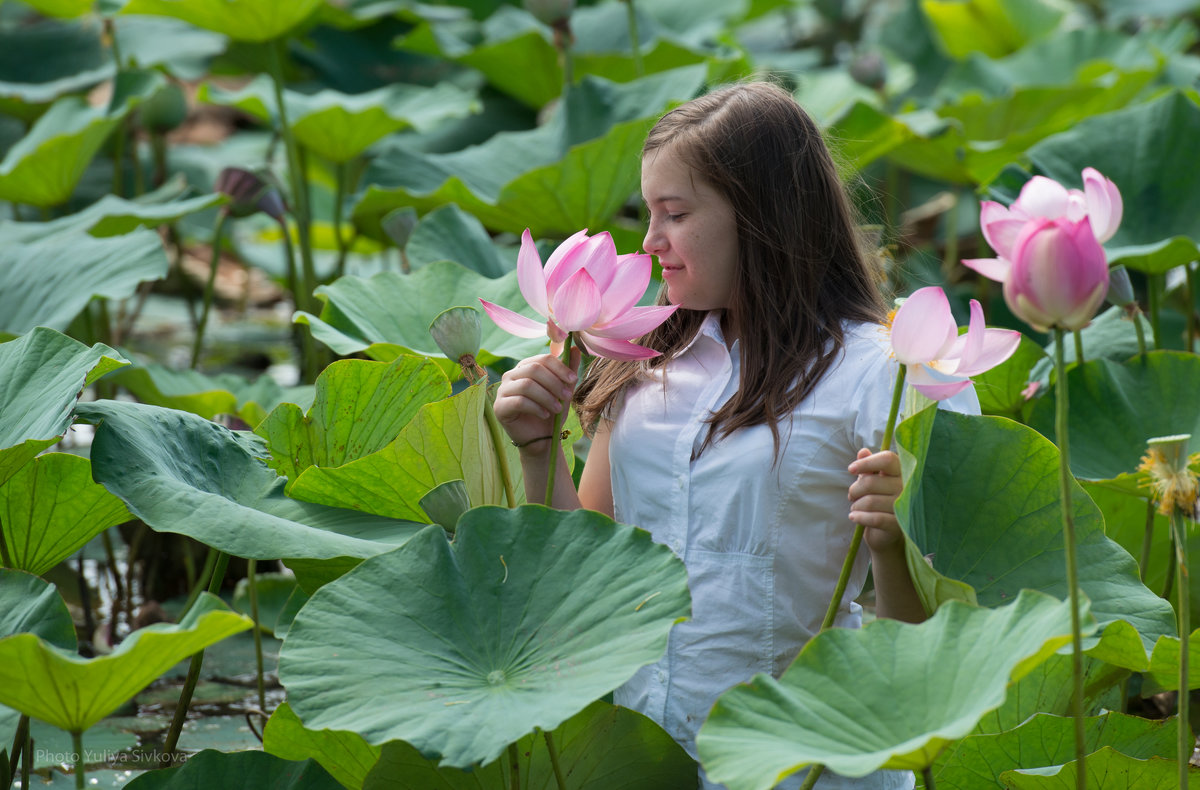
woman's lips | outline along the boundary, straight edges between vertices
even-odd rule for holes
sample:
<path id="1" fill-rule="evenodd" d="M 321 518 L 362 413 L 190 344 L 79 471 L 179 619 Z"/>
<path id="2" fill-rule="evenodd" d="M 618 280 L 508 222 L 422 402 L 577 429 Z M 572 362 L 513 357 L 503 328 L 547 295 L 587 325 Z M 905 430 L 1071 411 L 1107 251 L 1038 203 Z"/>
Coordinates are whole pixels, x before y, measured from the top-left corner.
<path id="1" fill-rule="evenodd" d="M 662 264 L 662 276 L 665 278 L 681 271 L 682 271 L 683 267 L 669 264 Z"/>

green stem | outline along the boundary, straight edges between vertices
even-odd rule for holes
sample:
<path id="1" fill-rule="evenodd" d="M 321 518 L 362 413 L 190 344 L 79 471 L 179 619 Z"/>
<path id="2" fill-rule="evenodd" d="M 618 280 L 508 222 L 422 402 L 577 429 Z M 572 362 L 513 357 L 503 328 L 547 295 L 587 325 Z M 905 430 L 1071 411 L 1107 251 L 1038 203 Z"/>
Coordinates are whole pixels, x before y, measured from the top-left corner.
<path id="1" fill-rule="evenodd" d="M 252 619 L 254 623 L 254 641 L 257 677 L 257 690 L 260 710 L 266 714 L 264 671 L 263 655 L 256 578 L 256 559 L 248 559 L 247 580 Z"/>
<path id="2" fill-rule="evenodd" d="M 550 439 L 550 452 L 548 466 L 545 500 L 546 507 L 552 507 L 554 488 L 562 439 L 561 434 L 562 426 L 565 420 L 567 411 L 570 407 L 569 401 L 561 411 L 556 414 L 553 421 L 552 433 Z M 562 362 L 569 366 L 573 335 L 568 334 L 565 340 L 561 357 Z"/>
<path id="3" fill-rule="evenodd" d="M 294 205 L 293 214 L 296 220 L 300 247 L 301 269 L 303 275 L 302 290 L 305 299 L 297 304 L 298 309 L 310 310 L 310 302 L 315 284 L 315 270 L 312 257 L 310 229 L 311 216 L 301 154 L 288 120 L 283 88 L 284 80 L 283 62 L 285 54 L 286 40 L 279 37 L 270 46 L 270 68 L 280 127 L 280 134 L 285 146 L 288 163 L 288 179 Z"/>
<path id="4" fill-rule="evenodd" d="M 640 49 L 640 39 L 637 22 L 637 17 L 633 0 L 624 0 L 627 10 L 627 19 L 629 32 L 636 75 L 640 78 L 644 75 L 644 66 Z"/>
<path id="5" fill-rule="evenodd" d="M 484 410 L 485 418 L 492 444 L 494 448 L 508 507 L 516 507 L 515 492 L 505 446 L 504 435 L 496 417 L 492 401 L 487 392 L 487 377 L 481 377 L 481 386 L 485 387 L 484 400 Z"/>
<path id="6" fill-rule="evenodd" d="M 1191 735 L 1189 709 L 1190 694 L 1189 659 L 1190 620 L 1189 603 L 1189 578 L 1187 544 L 1182 515 L 1176 507 L 1170 517 L 1171 529 L 1176 545 L 1179 579 L 1178 621 L 1181 644 L 1180 649 L 1178 704 L 1178 763 L 1181 788 L 1188 787 L 1189 764 L 1194 748 L 1194 739 Z"/>
<path id="7" fill-rule="evenodd" d="M 1175 536 L 1172 531 L 1168 553 L 1167 572 L 1163 590 L 1160 596 L 1165 600 L 1169 600 L 1174 586 L 1176 571 L 1176 564 L 1173 560 L 1177 552 Z"/>
<path id="8" fill-rule="evenodd" d="M 823 773 L 825 768 L 823 764 L 813 764 L 799 790 L 812 790 L 818 780 Z"/>
<path id="9" fill-rule="evenodd" d="M 345 273 L 345 266 L 348 249 L 346 241 L 342 234 L 343 202 L 345 198 L 347 175 L 347 166 L 343 161 L 335 164 L 336 182 L 336 189 L 333 224 L 335 241 L 338 254 L 336 265 L 336 277 L 342 277 Z"/>
<path id="10" fill-rule="evenodd" d="M 129 135 L 131 163 L 133 172 L 134 186 L 134 197 L 142 195 L 145 191 L 145 181 L 136 131 L 136 128 L 130 120 L 130 137 Z"/>
<path id="11" fill-rule="evenodd" d="M 198 598 L 200 593 L 208 584 L 212 573 L 216 566 L 219 552 L 216 548 L 209 547 L 206 557 L 204 566 L 191 589 L 188 597 L 183 608 L 181 617 L 187 614 Z"/>
<path id="12" fill-rule="evenodd" d="M 856 559 L 865 530 L 864 525 L 856 524 L 847 554 L 842 565 L 833 595 L 828 605 L 820 630 L 823 631 L 832 627 Z M 906 375 L 906 366 L 901 365 L 897 374 L 893 392 L 893 396 L 881 446 L 881 451 L 890 450 L 900 403 L 903 394 Z"/>
<path id="13" fill-rule="evenodd" d="M 34 739 L 28 736 L 25 741 L 23 754 L 21 760 L 21 788 L 31 788 L 30 777 L 34 760 Z"/>
<path id="14" fill-rule="evenodd" d="M 151 133 L 151 147 L 154 166 L 152 174 L 152 182 L 155 187 L 162 186 L 166 179 L 167 167 L 167 145 L 165 135 L 158 133 Z"/>
<path id="15" fill-rule="evenodd" d="M 1162 343 L 1160 321 L 1160 314 L 1161 292 L 1163 275 L 1151 274 L 1147 276 L 1147 298 L 1154 349 L 1162 349 Z"/>
<path id="16" fill-rule="evenodd" d="M 507 749 L 510 766 L 509 781 L 509 786 L 510 790 L 519 790 L 520 784 L 519 753 L 515 742 L 509 744 Z"/>
<path id="17" fill-rule="evenodd" d="M 220 246 L 223 229 L 229 217 L 228 211 L 220 210 L 213 235 L 210 269 L 203 297 L 201 312 L 193 344 L 190 367 L 194 370 L 198 364 L 214 291 L 215 279 L 219 264 Z"/>
<path id="18" fill-rule="evenodd" d="M 17 774 L 17 764 L 24 752 L 24 748 L 29 734 L 30 718 L 26 715 L 20 715 L 18 725 L 9 754 L 9 764 L 7 772 L 5 787 L 10 787 Z M 22 788 L 28 787 L 27 781 L 22 781 Z"/>
<path id="19" fill-rule="evenodd" d="M 1147 574 L 1152 543 L 1156 508 L 1152 499 L 1147 501 L 1146 518 L 1143 540 L 1139 562 L 1139 572 L 1141 580 L 1145 583 Z"/>
<path id="20" fill-rule="evenodd" d="M 1072 332 L 1074 340 L 1075 356 L 1075 361 L 1077 365 L 1082 365 L 1084 361 L 1084 351 L 1082 339 L 1081 330 L 1075 330 Z"/>
<path id="21" fill-rule="evenodd" d="M 84 774 L 85 772 L 85 758 L 83 750 L 82 735 L 82 731 L 76 730 L 71 732 L 75 759 L 74 771 L 75 777 L 75 786 L 78 790 L 82 790 L 86 787 Z"/>
<path id="22" fill-rule="evenodd" d="M 113 152 L 112 193 L 119 197 L 125 197 L 124 192 L 123 166 L 124 162 L 124 146 L 126 134 L 126 128 L 123 122 L 117 124 L 113 139 Z"/>
<path id="23" fill-rule="evenodd" d="M 1072 509 L 1071 484 L 1073 479 L 1070 469 L 1068 424 L 1069 402 L 1064 347 L 1065 343 L 1064 330 L 1055 328 L 1056 399 L 1056 438 L 1060 453 L 1060 497 L 1062 510 L 1067 578 L 1071 613 L 1073 689 L 1071 708 L 1074 724 L 1076 768 L 1076 787 L 1086 788 L 1086 750 L 1083 714 L 1083 678 L 1079 591 L 1077 577 L 1075 528 Z"/>
<path id="24" fill-rule="evenodd" d="M 956 188 L 953 192 L 954 199 L 949 210 L 945 213 L 944 236 L 944 251 L 942 265 L 943 277 L 948 280 L 955 269 L 959 264 L 959 212 L 960 192 Z"/>
<path id="25" fill-rule="evenodd" d="M 545 741 L 550 759 L 553 772 L 558 790 L 566 790 L 567 786 L 565 780 L 560 764 L 557 750 L 552 735 L 551 731 L 543 731 Z"/>
<path id="26" fill-rule="evenodd" d="M 931 766 L 927 766 L 923 769 L 922 773 L 925 790 L 934 790 L 935 784 Z"/>
<path id="27" fill-rule="evenodd" d="M 163 745 L 160 761 L 161 767 L 169 767 L 184 723 L 203 663 L 204 651 L 200 650 L 192 656 L 187 677 L 170 727 Z M 228 553 L 218 551 L 208 589 L 210 593 L 217 594 L 223 582 L 229 559 Z"/>
<path id="28" fill-rule="evenodd" d="M 1142 314 L 1139 308 L 1134 310 L 1133 318 L 1139 349 L 1139 355 L 1144 356 L 1147 352 L 1147 347 L 1144 329 L 1142 325 Z"/>
<path id="29" fill-rule="evenodd" d="M 1186 332 L 1187 344 L 1186 349 L 1189 353 L 1194 351 L 1198 332 L 1197 321 L 1197 312 L 1195 302 L 1197 293 L 1196 272 L 1194 264 L 1190 262 L 1184 265 L 1186 276 Z"/>

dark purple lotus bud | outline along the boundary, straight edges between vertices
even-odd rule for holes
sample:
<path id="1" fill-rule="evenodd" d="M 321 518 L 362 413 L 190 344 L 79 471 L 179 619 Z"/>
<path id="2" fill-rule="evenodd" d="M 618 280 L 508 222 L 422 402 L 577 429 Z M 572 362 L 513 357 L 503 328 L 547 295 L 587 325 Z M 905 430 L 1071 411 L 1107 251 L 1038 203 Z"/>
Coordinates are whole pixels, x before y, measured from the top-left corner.
<path id="1" fill-rule="evenodd" d="M 234 218 L 246 217 L 261 211 L 279 222 L 283 224 L 286 207 L 280 191 L 273 181 L 273 177 L 269 173 L 228 166 L 219 173 L 214 190 L 231 198 L 224 208 Z"/>
<path id="2" fill-rule="evenodd" d="M 882 56 L 877 51 L 869 51 L 857 54 L 849 65 L 849 73 L 856 82 L 877 91 L 882 90 L 886 83 L 887 73 L 886 63 Z"/>
<path id="3" fill-rule="evenodd" d="M 523 5 L 526 10 L 541 22 L 552 27 L 558 23 L 569 18 L 575 6 L 574 0 L 523 0 Z"/>

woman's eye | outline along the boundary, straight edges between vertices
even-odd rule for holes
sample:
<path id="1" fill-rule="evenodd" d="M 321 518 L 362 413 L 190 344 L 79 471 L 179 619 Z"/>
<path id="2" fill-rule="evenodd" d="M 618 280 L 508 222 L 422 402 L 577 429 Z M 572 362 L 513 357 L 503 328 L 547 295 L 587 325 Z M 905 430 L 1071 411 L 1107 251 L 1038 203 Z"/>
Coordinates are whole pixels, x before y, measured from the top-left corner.
<path id="1" fill-rule="evenodd" d="M 680 213 L 675 213 L 673 214 L 668 214 L 667 217 L 670 221 L 676 222 L 680 220 L 686 216 L 686 214 Z"/>

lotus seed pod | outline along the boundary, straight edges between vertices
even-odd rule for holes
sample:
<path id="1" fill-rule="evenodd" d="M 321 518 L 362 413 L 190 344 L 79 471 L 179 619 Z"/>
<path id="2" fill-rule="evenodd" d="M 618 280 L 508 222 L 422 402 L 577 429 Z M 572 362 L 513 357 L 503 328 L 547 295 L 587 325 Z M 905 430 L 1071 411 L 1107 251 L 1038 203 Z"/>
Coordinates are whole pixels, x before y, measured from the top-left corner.
<path id="1" fill-rule="evenodd" d="M 857 54 L 849 66 L 849 73 L 856 82 L 877 91 L 882 89 L 886 85 L 887 73 L 886 62 L 878 52 L 871 51 Z"/>
<path id="2" fill-rule="evenodd" d="M 155 134 L 163 134 L 180 126 L 187 117 L 188 109 L 184 93 L 180 86 L 174 83 L 168 83 L 166 87 L 155 93 L 147 100 L 140 105 L 139 112 L 140 124 L 149 132 Z"/>
<path id="3" fill-rule="evenodd" d="M 481 323 L 479 312 L 471 307 L 456 306 L 443 311 L 436 317 L 429 327 L 429 331 L 439 348 L 450 360 L 458 362 L 464 357 L 470 357 L 472 364 L 481 344 Z"/>
<path id="4" fill-rule="evenodd" d="M 219 173 L 214 189 L 216 191 L 229 197 L 230 201 L 224 208 L 232 216 L 238 218 L 249 216 L 260 211 L 270 216 L 278 222 L 282 222 L 285 209 L 282 196 L 269 173 L 254 171 L 236 167 L 226 167 Z"/>
<path id="5" fill-rule="evenodd" d="M 575 6 L 574 0 L 524 0 L 523 5 L 526 10 L 541 22 L 550 26 L 569 18 Z"/>

